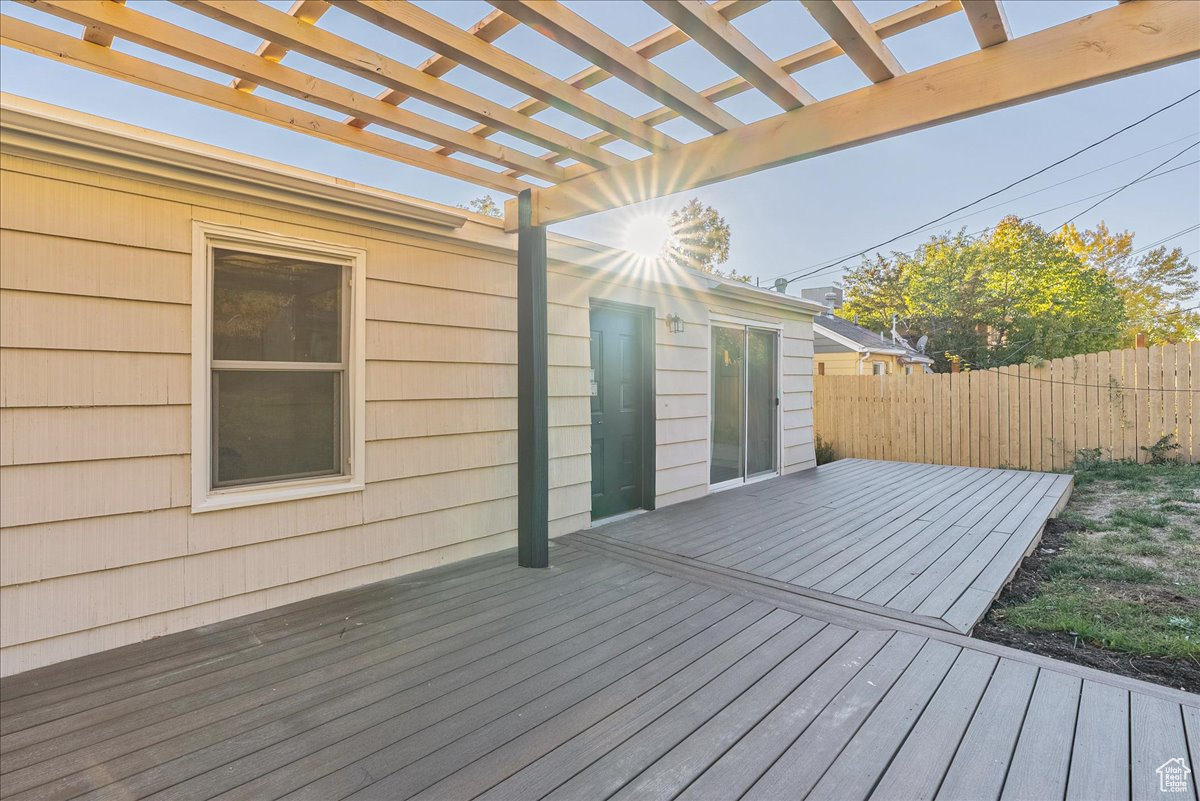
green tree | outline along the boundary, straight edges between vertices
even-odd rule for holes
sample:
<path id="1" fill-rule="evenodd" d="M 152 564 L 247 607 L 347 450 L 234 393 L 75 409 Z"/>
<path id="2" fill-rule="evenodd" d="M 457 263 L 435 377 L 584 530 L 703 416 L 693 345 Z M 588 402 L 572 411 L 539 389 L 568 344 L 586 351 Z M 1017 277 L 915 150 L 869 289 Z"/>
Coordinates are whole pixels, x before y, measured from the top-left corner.
<path id="1" fill-rule="evenodd" d="M 1104 272 L 1115 285 L 1124 300 L 1127 318 L 1121 345 L 1133 348 L 1137 333 L 1145 333 L 1147 344 L 1185 341 L 1194 337 L 1200 329 L 1200 310 L 1184 311 L 1191 299 L 1200 293 L 1200 271 L 1184 257 L 1182 248 L 1157 247 L 1139 255 L 1134 253 L 1134 234 L 1128 231 L 1113 234 L 1102 221 L 1094 230 L 1080 231 L 1070 224 L 1058 234 L 1067 247 L 1088 265 Z"/>
<path id="2" fill-rule="evenodd" d="M 500 204 L 495 201 L 491 195 L 487 194 L 475 198 L 471 200 L 466 204 L 457 204 L 458 208 L 491 217 L 498 218 L 503 218 L 503 210 Z"/>
<path id="3" fill-rule="evenodd" d="M 734 269 L 724 270 L 717 269 L 728 261 L 731 244 L 731 230 L 728 224 L 715 208 L 704 204 L 697 198 L 693 198 L 683 206 L 671 212 L 668 221 L 671 234 L 667 247 L 668 257 L 680 265 L 740 281 L 749 281 L 749 276 L 740 275 Z"/>
<path id="4" fill-rule="evenodd" d="M 877 255 L 846 276 L 844 314 L 873 329 L 888 330 L 895 313 L 911 340 L 928 334 L 930 352 L 940 369 L 948 369 L 949 360 L 960 358 L 969 366 L 983 368 L 1022 362 L 1032 357 L 1046 359 L 1116 347 L 1124 333 L 1125 305 L 1117 288 L 1106 272 L 1084 262 L 1058 237 L 1047 233 L 1035 224 L 1007 216 L 988 234 L 973 238 L 961 233 L 934 236 L 913 254 L 894 253 L 888 258 Z"/>

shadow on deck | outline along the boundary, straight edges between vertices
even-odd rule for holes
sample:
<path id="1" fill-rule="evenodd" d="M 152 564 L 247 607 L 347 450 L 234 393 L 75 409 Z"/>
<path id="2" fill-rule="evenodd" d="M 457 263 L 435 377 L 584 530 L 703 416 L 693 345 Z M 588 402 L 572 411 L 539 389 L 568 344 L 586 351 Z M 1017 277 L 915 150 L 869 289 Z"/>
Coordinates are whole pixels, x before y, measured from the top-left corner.
<path id="1" fill-rule="evenodd" d="M 1200 753 L 1200 697 L 969 639 L 956 632 L 817 598 L 737 571 L 580 534 L 554 543 L 550 570 L 519 569 L 511 551 L 315 599 L 22 674 L 0 682 L 0 791 L 6 799 L 125 798 L 322 799 L 699 799 L 1034 798 L 1125 799 L 1157 796 L 1159 765 Z M 682 514 L 683 508 L 645 515 L 645 523 Z"/>

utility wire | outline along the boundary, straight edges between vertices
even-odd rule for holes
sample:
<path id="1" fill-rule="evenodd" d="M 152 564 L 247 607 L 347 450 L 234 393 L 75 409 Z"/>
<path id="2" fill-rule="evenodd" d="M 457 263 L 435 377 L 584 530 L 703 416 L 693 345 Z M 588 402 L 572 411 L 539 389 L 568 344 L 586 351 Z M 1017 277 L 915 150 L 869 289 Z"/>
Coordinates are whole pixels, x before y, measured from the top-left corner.
<path id="1" fill-rule="evenodd" d="M 853 258 L 854 254 L 816 266 L 808 271 L 789 279 L 789 283 L 796 280 L 842 269 L 841 264 Z M 1109 189 L 1067 202 L 1051 208 L 1023 216 L 1019 219 L 1029 220 L 1051 212 L 1066 208 L 1081 202 L 1102 196 L 1113 191 Z M 1156 174 L 1143 177 L 1131 183 L 1138 183 L 1155 179 L 1196 164 L 1200 163 L 1199 159 L 1172 168 Z M 993 230 L 996 226 L 992 225 L 978 230 L 966 235 L 972 237 Z M 926 245 L 922 245 L 912 250 L 895 252 L 904 255 L 917 255 Z"/>
<path id="2" fill-rule="evenodd" d="M 978 209 L 967 214 L 952 218 L 943 222 L 950 223 L 969 218 L 977 215 L 1050 190 L 1135 159 L 1186 139 L 1190 139 L 1200 136 L 1200 130 L 1185 136 L 1179 137 L 1156 147 L 1145 150 L 1133 155 L 1104 165 L 1021 195 L 1016 196 L 995 204 Z M 926 229 L 934 226 L 925 226 Z"/>
<path id="3" fill-rule="evenodd" d="M 1200 90 L 1194 90 L 1175 101 L 1116 131 L 1054 162 L 1007 185 L 948 212 L 922 225 L 867 248 L 847 258 L 854 258 L 884 246 L 913 233 L 918 232 L 972 206 L 1006 191 L 1098 146 L 1199 94 Z M 789 283 L 805 276 L 798 276 L 787 281 Z"/>
<path id="4" fill-rule="evenodd" d="M 1194 225 L 1167 236 L 1155 242 L 1132 251 L 1128 255 L 1135 255 L 1142 252 L 1159 246 L 1166 242 L 1196 230 L 1200 228 L 1200 224 L 1194 224 Z"/>
<path id="5" fill-rule="evenodd" d="M 1176 158 L 1192 148 L 1197 146 L 1200 142 L 1189 145 L 1172 156 L 1165 160 L 1134 180 L 1118 188 L 1113 192 L 1072 217 L 1060 225 L 1053 228 L 1052 230 L 1059 230 L 1118 194 L 1133 185 L 1145 178 L 1155 171 L 1165 166 Z"/>

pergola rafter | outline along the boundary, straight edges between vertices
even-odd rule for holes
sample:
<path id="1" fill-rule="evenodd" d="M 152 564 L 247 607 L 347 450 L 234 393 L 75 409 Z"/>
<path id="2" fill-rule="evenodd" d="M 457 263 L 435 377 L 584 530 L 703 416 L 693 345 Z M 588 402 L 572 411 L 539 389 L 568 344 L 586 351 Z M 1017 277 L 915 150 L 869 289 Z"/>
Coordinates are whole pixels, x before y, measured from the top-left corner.
<path id="1" fill-rule="evenodd" d="M 113 0 L 22 0 L 25 4 L 84 26 L 80 45 L 34 23 L 5 19 L 6 44 L 515 195 L 535 181 L 534 223 L 549 223 L 750 172 L 800 158 L 1197 56 L 1198 9 L 1188 2 L 1136 0 L 1054 28 L 1013 39 L 1000 0 L 925 0 L 872 24 L 850 0 L 801 0 L 831 39 L 774 61 L 731 22 L 765 4 L 765 0 L 645 0 L 671 24 L 628 46 L 555 0 L 488 0 L 497 8 L 467 30 L 405 0 L 297 0 L 286 13 L 254 0 L 175 0 L 183 7 L 262 40 L 253 52 L 234 47 Z M 986 58 L 975 52 L 907 74 L 884 40 L 960 11 Z M 524 24 L 593 63 L 570 78 L 559 79 L 502 46 L 504 35 Z M 378 45 L 349 40 L 321 27 L 331 11 L 347 12 L 435 53 L 416 67 L 401 63 Z M 736 72 L 736 76 L 699 91 L 652 60 L 689 41 L 697 44 Z M 806 90 L 797 73 L 845 54 L 877 87 L 819 100 Z M 211 81 L 111 48 L 116 37 L 230 76 L 223 92 Z M 614 76 L 662 105 L 635 117 L 587 92 Z M 441 78 L 461 65 L 527 96 L 510 107 Z M 379 85 L 377 94 L 364 93 L 288 65 L 287 54 L 293 51 Z M 720 103 L 746 91 L 758 91 L 782 110 L 774 117 L 744 125 Z M 657 128 L 680 116 L 690 120 L 710 134 L 685 144 Z M 553 107 L 596 128 L 589 136 L 569 133 L 537 115 Z M 253 95 L 259 85 L 344 116 L 330 120 L 287 103 Z M 402 108 L 411 97 L 473 122 L 465 128 Z M 623 139 L 649 152 L 633 160 L 606 147 Z M 490 140 L 499 132 L 545 149 L 535 153 Z M 366 128 L 388 129 L 429 143 L 425 149 Z"/>
<path id="2" fill-rule="evenodd" d="M 330 4 L 329 0 L 296 0 L 286 14 L 310 25 L 314 25 L 329 8 Z M 281 61 L 289 49 L 276 41 L 264 40 L 255 51 L 256 55 L 270 61 L 277 62 Z M 232 82 L 232 87 L 246 91 L 253 91 L 258 87 L 253 82 L 236 77 Z"/>
<path id="3" fill-rule="evenodd" d="M 648 4 L 749 83 L 787 111 L 816 102 L 816 98 L 803 89 L 796 81 L 707 3 L 702 0 L 645 0 Z"/>
<path id="4" fill-rule="evenodd" d="M 898 61 L 851 0 L 802 0 L 806 8 L 818 23 L 872 82 L 878 83 L 904 73 Z"/>
<path id="5" fill-rule="evenodd" d="M 971 26 L 973 32 L 981 48 L 986 48 L 1007 41 L 1011 36 L 1005 14 L 999 0 L 963 0 L 963 9 Z"/>
<path id="6" fill-rule="evenodd" d="M 489 0 L 493 5 L 570 49 L 646 95 L 671 108 L 713 134 L 742 126 L 738 119 L 690 88 L 683 82 L 559 3 L 536 0 Z"/>
<path id="7" fill-rule="evenodd" d="M 449 58 L 501 83 L 545 101 L 556 108 L 650 150 L 661 150 L 677 145 L 678 141 L 638 121 L 631 116 L 536 68 L 527 62 L 464 31 L 410 3 L 391 3 L 380 0 L 345 0 L 338 7 Z"/>
<path id="8" fill-rule="evenodd" d="M 479 122 L 489 122 L 498 129 L 547 148 L 555 149 L 581 161 L 598 167 L 611 166 L 625 162 L 624 158 L 563 132 L 538 120 L 515 113 L 507 107 L 446 82 L 294 17 L 259 3 L 247 3 L 240 0 L 175 0 L 179 4 L 236 28 L 265 38 L 273 43 L 283 43 L 290 49 L 368 79 L 383 83 L 393 90 Z"/>

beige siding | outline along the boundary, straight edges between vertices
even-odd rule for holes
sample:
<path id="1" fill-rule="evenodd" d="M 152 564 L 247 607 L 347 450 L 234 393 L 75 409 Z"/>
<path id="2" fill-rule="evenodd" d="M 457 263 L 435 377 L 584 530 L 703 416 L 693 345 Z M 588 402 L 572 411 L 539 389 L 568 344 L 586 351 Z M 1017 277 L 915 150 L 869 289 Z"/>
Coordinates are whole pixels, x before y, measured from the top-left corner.
<path id="1" fill-rule="evenodd" d="M 5 674 L 515 545 L 516 518 L 516 319 L 514 253 L 495 247 L 495 230 L 479 224 L 454 244 L 111 175 L 4 155 L 0 199 L 0 508 L 0 673 Z M 367 251 L 366 328 L 366 490 L 354 493 L 195 514 L 190 509 L 191 248 L 193 220 L 363 248 Z M 549 282 L 550 510 L 552 537 L 586 527 L 590 520 L 589 307 L 597 297 L 653 308 L 656 321 L 657 501 L 661 506 L 707 493 L 707 347 L 709 314 L 733 315 L 783 325 L 783 449 L 786 471 L 812 465 L 810 323 L 780 318 L 773 308 L 705 295 L 702 290 L 615 282 L 589 269 L 554 262 Z M 668 333 L 663 319 L 672 312 L 685 317 L 685 333 Z"/>
<path id="2" fill-rule="evenodd" d="M 903 372 L 897 355 L 889 354 L 872 354 L 860 364 L 861 353 L 850 351 L 831 353 L 822 353 L 814 356 L 814 363 L 820 363 L 824 365 L 824 375 L 847 375 L 872 374 L 873 362 L 884 362 L 887 374 L 895 374 Z"/>

